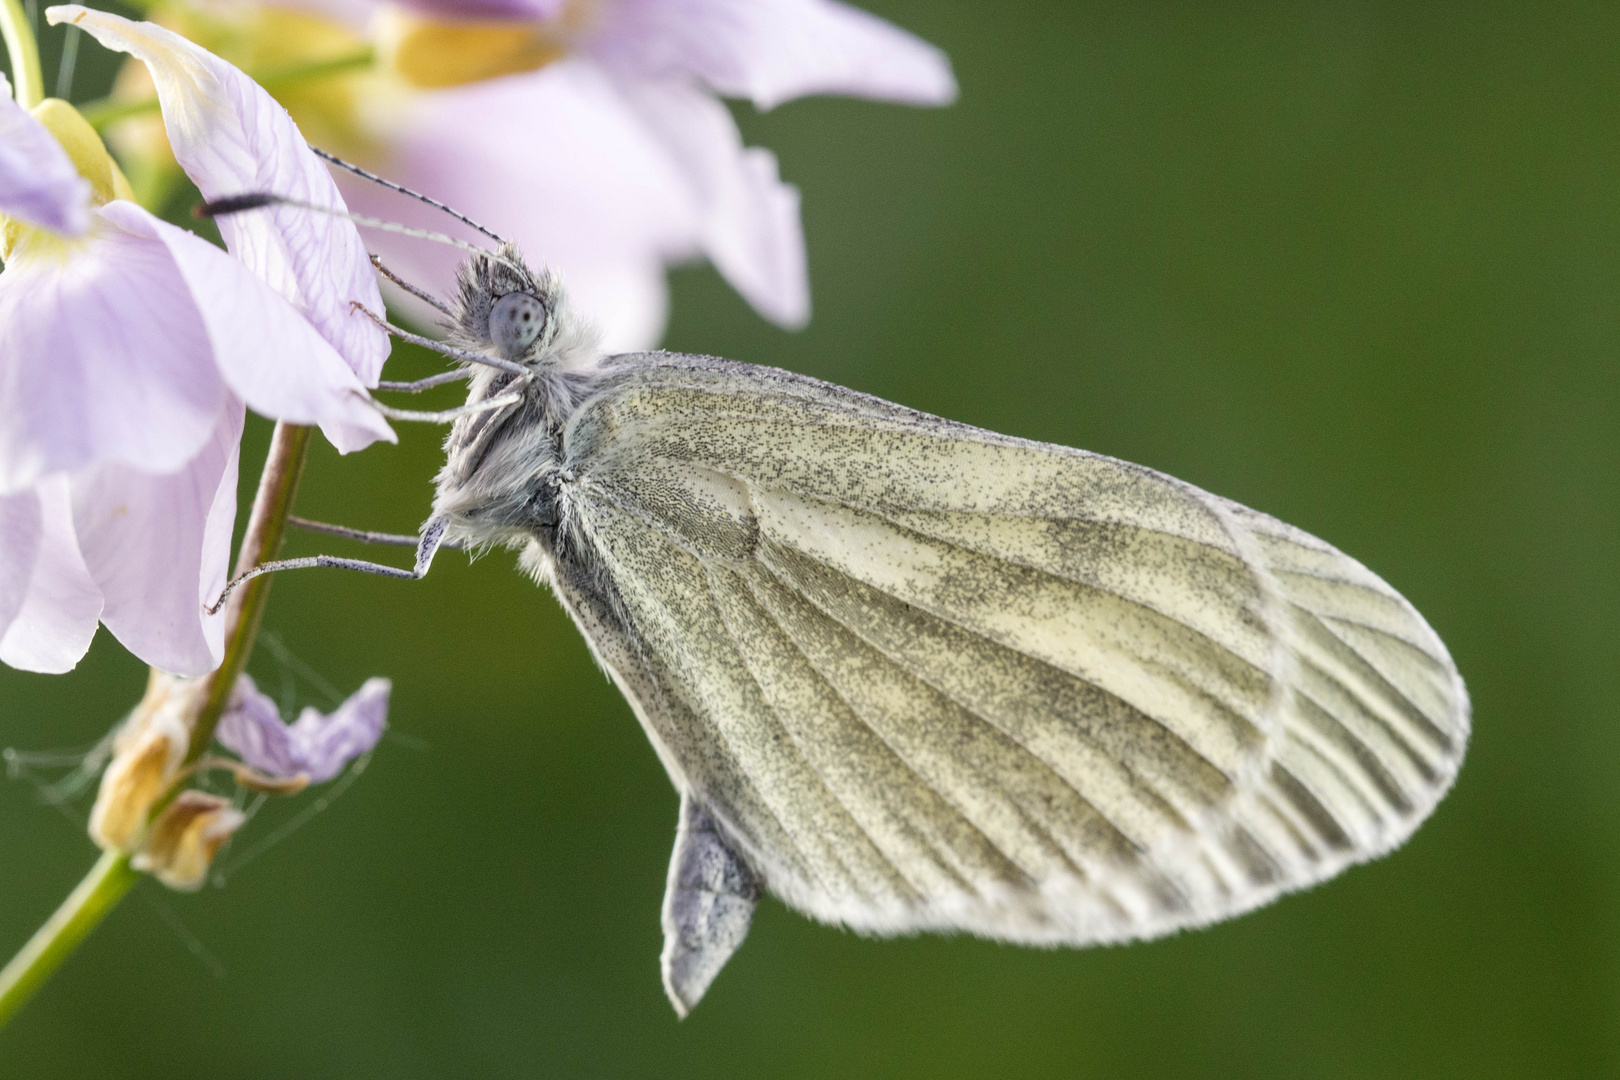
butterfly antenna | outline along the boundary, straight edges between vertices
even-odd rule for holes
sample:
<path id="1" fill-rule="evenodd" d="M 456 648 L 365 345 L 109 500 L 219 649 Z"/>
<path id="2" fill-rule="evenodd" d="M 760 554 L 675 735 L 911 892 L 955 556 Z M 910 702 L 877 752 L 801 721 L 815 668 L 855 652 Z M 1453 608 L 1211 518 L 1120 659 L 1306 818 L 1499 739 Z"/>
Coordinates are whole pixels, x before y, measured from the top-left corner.
<path id="1" fill-rule="evenodd" d="M 485 256 L 499 262 L 520 273 L 526 272 L 523 267 L 498 253 L 446 234 L 412 227 L 394 222 L 264 192 L 253 192 L 216 199 L 199 204 L 192 209 L 197 218 L 215 218 L 275 206 L 286 206 L 348 220 L 359 226 L 449 245 L 468 252 Z"/>
<path id="2" fill-rule="evenodd" d="M 504 238 L 447 205 L 428 196 L 382 177 L 320 149 L 312 146 L 311 150 L 320 158 L 355 175 L 393 191 L 415 199 L 450 216 L 500 244 L 505 244 Z"/>

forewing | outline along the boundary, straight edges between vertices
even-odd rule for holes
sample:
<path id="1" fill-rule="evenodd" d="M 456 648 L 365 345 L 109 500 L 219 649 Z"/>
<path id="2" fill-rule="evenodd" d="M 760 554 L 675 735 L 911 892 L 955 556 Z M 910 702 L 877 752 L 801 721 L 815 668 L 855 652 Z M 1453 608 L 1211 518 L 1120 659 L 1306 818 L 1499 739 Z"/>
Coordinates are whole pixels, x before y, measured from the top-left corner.
<path id="1" fill-rule="evenodd" d="M 778 897 L 811 915 L 874 933 L 956 928 L 1008 940 L 1074 944 L 1144 937 L 1228 916 L 1398 845 L 1433 807 L 1458 769 L 1469 727 L 1467 695 L 1444 647 L 1414 608 L 1357 562 L 1301 531 L 1152 471 L 1093 454 L 998 436 L 785 372 L 693 356 L 643 354 L 616 359 L 602 390 L 580 407 L 565 432 L 567 546 L 552 572 L 558 590 L 633 703 L 677 786 L 705 806 Z"/>

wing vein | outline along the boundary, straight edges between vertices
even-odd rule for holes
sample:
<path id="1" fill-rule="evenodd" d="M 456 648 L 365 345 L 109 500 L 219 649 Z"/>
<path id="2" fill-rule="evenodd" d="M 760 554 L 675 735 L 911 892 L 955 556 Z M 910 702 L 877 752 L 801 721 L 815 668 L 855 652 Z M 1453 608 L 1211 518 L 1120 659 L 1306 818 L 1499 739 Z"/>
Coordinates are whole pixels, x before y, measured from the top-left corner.
<path id="1" fill-rule="evenodd" d="M 873 848 L 880 854 L 895 877 L 904 882 L 915 893 L 920 894 L 919 884 L 910 879 L 867 827 L 859 815 L 851 808 L 812 757 L 800 738 L 782 716 L 768 693 L 758 673 L 748 661 L 748 654 L 742 642 L 740 628 L 733 627 L 730 620 L 725 618 L 726 606 L 716 591 L 715 570 L 705 565 L 711 596 L 732 639 L 732 645 L 742 663 L 743 670 L 747 671 L 781 727 L 798 750 L 807 765 L 820 781 L 830 796 L 857 827 Z M 962 886 L 971 890 L 971 883 L 957 875 L 952 868 L 946 867 L 959 881 Z M 791 636 L 784 631 L 782 636 L 796 648 Z M 842 700 L 836 689 L 829 684 L 828 689 Z M 851 707 L 849 711 L 860 720 L 859 712 Z M 769 609 L 759 604 L 765 614 L 769 615 Z M 816 667 L 805 658 L 809 667 L 814 671 Z M 896 754 L 903 764 L 909 766 L 900 755 Z M 876 737 L 883 741 L 876 732 L 870 732 Z M 861 721 L 869 732 L 870 726 Z M 919 775 L 918 781 L 926 784 Z"/>

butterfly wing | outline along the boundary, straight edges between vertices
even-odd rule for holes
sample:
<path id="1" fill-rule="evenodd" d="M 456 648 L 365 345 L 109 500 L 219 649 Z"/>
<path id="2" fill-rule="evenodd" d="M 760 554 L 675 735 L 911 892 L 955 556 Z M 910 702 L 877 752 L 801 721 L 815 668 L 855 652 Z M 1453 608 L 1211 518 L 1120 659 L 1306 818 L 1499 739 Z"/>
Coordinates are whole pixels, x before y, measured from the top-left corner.
<path id="1" fill-rule="evenodd" d="M 1014 942 L 1080 944 L 1144 938 L 1234 915 L 1397 846 L 1431 810 L 1457 773 L 1470 727 L 1466 690 L 1443 644 L 1408 602 L 1360 564 L 1304 532 L 1156 472 L 1095 454 L 996 435 L 783 371 L 674 353 L 615 357 L 600 391 L 580 405 L 565 431 L 565 525 L 549 573 L 559 594 L 634 707 L 684 799 L 701 809 L 739 867 L 722 874 L 712 845 L 677 859 L 670 879 L 757 881 L 802 913 L 874 934 L 955 929 Z M 733 906 L 724 940 L 740 943 Z"/>

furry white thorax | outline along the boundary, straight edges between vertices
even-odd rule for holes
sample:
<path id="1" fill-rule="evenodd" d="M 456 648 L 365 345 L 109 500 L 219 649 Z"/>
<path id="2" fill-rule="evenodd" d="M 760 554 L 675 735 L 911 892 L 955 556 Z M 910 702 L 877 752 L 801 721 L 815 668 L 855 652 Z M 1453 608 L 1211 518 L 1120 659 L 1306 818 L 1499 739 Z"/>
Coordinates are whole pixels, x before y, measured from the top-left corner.
<path id="1" fill-rule="evenodd" d="M 446 462 L 437 477 L 433 516 L 448 521 L 446 537 L 477 551 L 499 546 L 522 547 L 533 542 L 537 525 L 548 525 L 561 487 L 555 482 L 560 464 L 562 431 L 568 419 L 595 383 L 602 358 L 597 327 L 572 309 L 557 274 L 529 268 L 510 242 L 495 255 L 470 257 L 459 269 L 454 321 L 446 327 L 448 341 L 464 349 L 521 364 L 530 374 L 521 376 L 493 367 L 475 367 L 466 401 L 471 404 L 518 391 L 523 400 L 511 406 L 459 418 L 445 440 Z M 527 346 L 512 354 L 502 353 L 491 330 L 490 314 L 500 300 L 516 292 L 536 299 L 545 312 L 544 326 Z"/>

